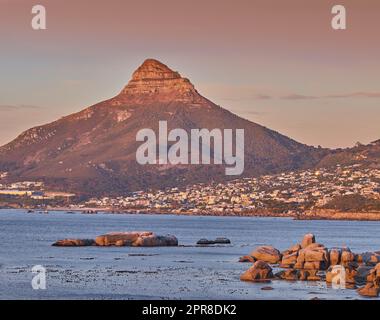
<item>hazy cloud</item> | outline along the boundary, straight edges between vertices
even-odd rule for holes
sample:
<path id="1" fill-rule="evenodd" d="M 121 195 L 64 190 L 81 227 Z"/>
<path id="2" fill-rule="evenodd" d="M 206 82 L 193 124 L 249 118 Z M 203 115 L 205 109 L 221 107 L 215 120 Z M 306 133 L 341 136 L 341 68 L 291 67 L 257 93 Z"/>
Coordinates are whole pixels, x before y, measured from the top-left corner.
<path id="1" fill-rule="evenodd" d="M 327 95 L 315 96 L 296 94 L 295 93 L 279 97 L 281 98 L 279 99 L 292 100 L 304 100 L 319 99 L 340 98 L 356 98 L 354 97 L 363 98 L 380 98 L 380 92 L 356 92 L 352 93 L 334 94 Z"/>
<path id="2" fill-rule="evenodd" d="M 281 99 L 292 100 L 303 100 L 314 99 L 318 99 L 318 97 L 314 96 L 303 95 L 297 94 L 291 94 L 287 95 L 280 97 Z"/>
<path id="3" fill-rule="evenodd" d="M 0 111 L 12 111 L 29 110 L 34 110 L 42 108 L 40 106 L 28 105 L 0 105 Z"/>
<path id="4" fill-rule="evenodd" d="M 380 92 L 354 92 L 356 93 L 338 94 L 337 94 L 326 96 L 328 98 L 346 98 L 355 97 L 374 98 L 380 98 Z"/>

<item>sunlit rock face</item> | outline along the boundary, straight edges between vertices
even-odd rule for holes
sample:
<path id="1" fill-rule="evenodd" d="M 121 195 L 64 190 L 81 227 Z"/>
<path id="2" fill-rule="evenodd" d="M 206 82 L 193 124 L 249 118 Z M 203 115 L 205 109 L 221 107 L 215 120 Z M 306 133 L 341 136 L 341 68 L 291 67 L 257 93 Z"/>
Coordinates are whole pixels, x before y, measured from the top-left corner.
<path id="1" fill-rule="evenodd" d="M 152 102 L 181 102 L 193 104 L 206 104 L 207 100 L 198 93 L 191 82 L 187 79 L 182 77 L 179 73 L 172 70 L 165 65 L 158 61 L 153 59 L 148 59 L 133 73 L 132 78 L 128 84 L 115 99 L 120 103 L 133 103 L 140 104 Z"/>

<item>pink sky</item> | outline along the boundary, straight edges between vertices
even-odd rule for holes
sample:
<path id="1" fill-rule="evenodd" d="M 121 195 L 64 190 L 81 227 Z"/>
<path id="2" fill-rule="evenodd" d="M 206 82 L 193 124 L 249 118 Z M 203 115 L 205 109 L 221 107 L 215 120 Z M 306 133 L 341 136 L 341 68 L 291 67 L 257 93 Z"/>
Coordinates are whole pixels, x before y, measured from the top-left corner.
<path id="1" fill-rule="evenodd" d="M 114 95 L 125 85 L 134 69 L 146 58 L 157 58 L 190 79 L 202 94 L 226 108 L 244 117 L 281 132 L 301 142 L 332 147 L 353 145 L 357 141 L 367 143 L 380 137 L 380 43 L 378 36 L 380 29 L 380 0 L 325 1 L 321 0 L 252 0 L 218 1 L 210 0 L 182 1 L 72 0 L 58 1 L 0 0 L 0 45 L 1 51 L 0 68 L 0 144 L 7 142 L 23 130 L 35 125 L 45 123 Z M 46 5 L 48 31 L 35 31 L 30 28 L 31 9 L 34 4 Z M 346 5 L 348 29 L 344 31 L 335 31 L 330 27 L 331 7 L 336 4 Z"/>

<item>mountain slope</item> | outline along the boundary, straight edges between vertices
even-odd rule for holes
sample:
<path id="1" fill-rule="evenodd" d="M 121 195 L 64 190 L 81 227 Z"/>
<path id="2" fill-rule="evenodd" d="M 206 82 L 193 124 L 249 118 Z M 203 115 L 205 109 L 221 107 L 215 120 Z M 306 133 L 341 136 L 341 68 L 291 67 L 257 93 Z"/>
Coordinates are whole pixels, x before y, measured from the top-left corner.
<path id="1" fill-rule="evenodd" d="M 158 121 L 167 120 L 169 129 L 181 128 L 187 131 L 198 128 L 245 129 L 245 167 L 244 176 L 258 175 L 311 167 L 320 161 L 327 151 L 304 145 L 262 126 L 241 118 L 216 105 L 199 94 L 189 80 L 181 77 L 178 73 L 171 70 L 165 65 L 153 59 L 147 59 L 134 73 L 131 80 L 119 95 L 52 123 L 27 130 L 13 141 L 0 148 L 0 171 L 9 171 L 10 179 L 17 180 L 31 179 L 44 181 L 53 188 L 73 191 L 90 194 L 119 194 L 135 190 L 172 186 L 179 186 L 198 182 L 217 181 L 236 178 L 236 176 L 225 176 L 224 165 L 138 165 L 135 159 L 137 149 L 141 142 L 136 142 L 136 132 L 143 128 L 150 128 L 158 132 Z"/>

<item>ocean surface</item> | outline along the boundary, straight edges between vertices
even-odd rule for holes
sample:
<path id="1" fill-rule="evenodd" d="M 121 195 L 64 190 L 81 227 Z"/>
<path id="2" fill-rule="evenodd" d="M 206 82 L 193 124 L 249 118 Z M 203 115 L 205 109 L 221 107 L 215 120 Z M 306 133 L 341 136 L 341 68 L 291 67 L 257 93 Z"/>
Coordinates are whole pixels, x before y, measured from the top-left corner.
<path id="1" fill-rule="evenodd" d="M 324 282 L 291 282 L 276 280 L 266 283 L 251 283 L 239 281 L 239 277 L 251 264 L 237 262 L 239 257 L 247 254 L 258 245 L 273 245 L 281 251 L 300 241 L 305 233 L 311 232 L 315 234 L 318 242 L 328 246 L 348 246 L 355 252 L 380 250 L 380 222 L 322 221 L 296 221 L 285 218 L 208 217 L 194 216 L 154 215 L 122 215 L 108 214 L 86 215 L 78 213 L 52 212 L 48 214 L 27 213 L 23 210 L 0 210 L 0 299 L 313 299 L 363 299 L 352 289 L 339 290 L 327 287 Z M 180 247 L 146 248 L 114 247 L 89 247 L 73 248 L 51 247 L 52 243 L 59 239 L 70 238 L 93 238 L 105 232 L 147 230 L 162 234 L 175 234 L 179 240 Z M 33 290 L 31 283 L 33 277 L 32 268 L 35 264 L 46 267 L 46 290 Z M 202 238 L 213 239 L 217 237 L 228 237 L 232 245 L 204 247 L 196 247 L 196 242 Z M 260 290 L 269 286 L 274 290 Z"/>

